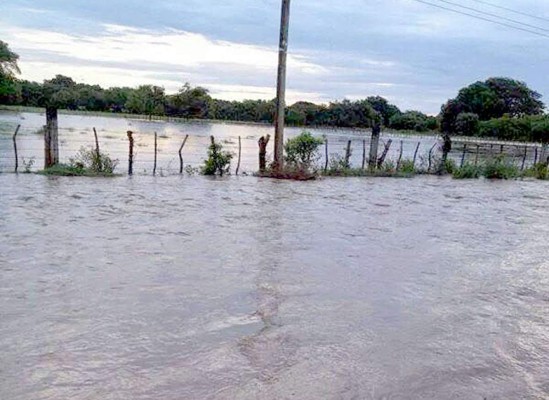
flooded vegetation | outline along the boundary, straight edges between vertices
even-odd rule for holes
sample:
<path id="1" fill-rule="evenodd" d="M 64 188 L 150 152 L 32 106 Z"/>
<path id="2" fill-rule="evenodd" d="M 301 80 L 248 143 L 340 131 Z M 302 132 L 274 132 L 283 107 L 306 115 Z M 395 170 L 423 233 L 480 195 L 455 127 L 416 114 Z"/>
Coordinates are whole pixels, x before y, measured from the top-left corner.
<path id="1" fill-rule="evenodd" d="M 279 399 L 283 398 L 446 399 L 539 399 L 548 398 L 549 352 L 549 266 L 546 255 L 549 226 L 548 182 L 457 181 L 450 178 L 420 177 L 412 180 L 378 179 L 327 179 L 310 182 L 290 182 L 248 177 L 231 178 L 177 177 L 53 178 L 39 175 L 1 174 L 0 243 L 0 351 L 2 355 L 2 397 L 9 399 L 151 399 Z"/>

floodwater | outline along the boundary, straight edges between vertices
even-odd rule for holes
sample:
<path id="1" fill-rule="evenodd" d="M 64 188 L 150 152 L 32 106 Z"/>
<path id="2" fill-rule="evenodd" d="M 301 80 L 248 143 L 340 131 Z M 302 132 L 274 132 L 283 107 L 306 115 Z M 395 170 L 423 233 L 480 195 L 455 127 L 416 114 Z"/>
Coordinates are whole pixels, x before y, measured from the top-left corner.
<path id="1" fill-rule="evenodd" d="M 158 158 L 157 170 L 159 174 L 166 175 L 179 174 L 179 159 L 178 152 L 185 136 L 190 135 L 182 152 L 185 166 L 200 167 L 207 155 L 207 151 L 212 135 L 229 151 L 235 155 L 231 169 L 234 174 L 236 168 L 239 136 L 241 140 L 241 171 L 251 173 L 258 171 L 258 139 L 263 136 L 274 133 L 274 128 L 267 125 L 257 125 L 193 121 L 182 123 L 164 122 L 112 117 L 96 117 L 59 114 L 59 132 L 60 162 L 66 162 L 78 152 L 81 147 L 89 147 L 94 145 L 93 127 L 98 134 L 101 150 L 120 162 L 117 172 L 124 173 L 127 169 L 128 149 L 129 145 L 126 131 L 133 130 L 136 144 L 134 151 L 134 173 L 144 175 L 151 175 L 154 159 L 154 132 L 158 134 Z M 20 171 L 25 170 L 25 164 L 33 163 L 31 170 L 43 169 L 44 162 L 44 141 L 41 129 L 45 124 L 45 114 L 31 113 L 20 113 L 0 111 L 0 172 L 13 171 L 15 160 L 12 137 L 17 125 L 22 125 L 17 137 L 19 165 Z M 352 140 L 352 152 L 351 163 L 356 167 L 360 167 L 362 163 L 364 144 L 369 148 L 370 134 L 360 130 L 340 129 L 308 129 L 316 136 L 328 136 L 328 159 L 338 156 L 343 157 L 348 140 Z M 399 156 L 401 140 L 403 149 L 404 158 L 412 158 L 418 142 L 421 142 L 418 161 L 425 160 L 431 146 L 437 142 L 436 137 L 409 135 L 398 137 L 393 133 L 385 133 L 382 138 L 382 144 L 390 139 L 394 141 L 387 159 L 396 162 Z M 302 128 L 289 128 L 286 132 L 286 137 L 291 137 L 301 132 Z M 268 157 L 273 151 L 274 141 L 271 139 L 268 149 Z M 319 165 L 324 165 L 325 151 L 323 146 Z"/>
<path id="2" fill-rule="evenodd" d="M 62 178 L 0 173 L 0 398 L 12 400 L 271 399 L 469 399 L 549 399 L 549 199 L 547 182 L 514 181 L 510 182 L 462 181 L 433 177 L 406 179 L 324 179 L 313 182 L 289 182 L 246 177 L 210 179 L 204 177 Z"/>

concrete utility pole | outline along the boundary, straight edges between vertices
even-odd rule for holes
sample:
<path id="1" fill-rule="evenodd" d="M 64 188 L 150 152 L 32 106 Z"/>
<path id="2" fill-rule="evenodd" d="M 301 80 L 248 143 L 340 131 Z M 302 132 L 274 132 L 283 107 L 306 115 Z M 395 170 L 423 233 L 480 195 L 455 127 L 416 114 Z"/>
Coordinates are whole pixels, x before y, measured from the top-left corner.
<path id="1" fill-rule="evenodd" d="M 286 70 L 289 30 L 290 6 L 290 0 L 282 0 L 281 27 L 280 31 L 279 54 L 279 59 L 277 83 L 277 107 L 275 119 L 274 161 L 276 171 L 279 172 L 283 170 L 284 162 L 284 135 L 285 113 Z"/>

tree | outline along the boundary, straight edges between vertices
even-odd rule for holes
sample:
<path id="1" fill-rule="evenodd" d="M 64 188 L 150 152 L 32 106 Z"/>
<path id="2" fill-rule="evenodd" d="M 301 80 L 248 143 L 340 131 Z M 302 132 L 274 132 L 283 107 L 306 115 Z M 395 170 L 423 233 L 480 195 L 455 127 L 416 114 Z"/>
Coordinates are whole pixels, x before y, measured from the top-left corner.
<path id="1" fill-rule="evenodd" d="M 479 121 L 479 116 L 474 113 L 460 113 L 456 119 L 456 131 L 459 135 L 468 136 L 474 136 L 478 134 L 480 126 Z"/>
<path id="2" fill-rule="evenodd" d="M 147 115 L 150 117 L 153 115 L 160 115 L 164 114 L 165 97 L 164 88 L 151 85 L 143 85 L 130 93 L 126 104 L 126 108 L 133 113 Z"/>
<path id="3" fill-rule="evenodd" d="M 107 110 L 114 112 L 121 112 L 125 110 L 126 104 L 133 90 L 133 89 L 126 87 L 114 87 L 108 89 L 104 92 L 106 107 Z"/>
<path id="4" fill-rule="evenodd" d="M 396 106 L 388 102 L 385 98 L 378 96 L 371 96 L 366 99 L 373 109 L 381 116 L 382 120 L 382 124 L 385 126 L 389 126 L 391 118 L 396 115 L 400 115 L 401 113 L 400 109 Z"/>
<path id="5" fill-rule="evenodd" d="M 56 75 L 53 79 L 44 81 L 43 88 L 44 97 L 43 97 L 41 106 L 46 107 L 52 107 L 58 109 L 77 109 L 79 97 L 76 87 L 76 83 L 72 78 L 61 75 Z"/>
<path id="6" fill-rule="evenodd" d="M 417 111 L 407 111 L 401 114 L 397 114 L 392 117 L 389 124 L 390 128 L 398 130 L 411 130 L 419 132 L 425 132 L 431 130 L 435 130 L 437 127 L 437 120 L 435 117 L 431 117 L 421 112 Z"/>
<path id="7" fill-rule="evenodd" d="M 18 97 L 18 87 L 16 84 L 16 75 L 20 73 L 18 65 L 19 56 L 14 52 L 10 50 L 8 44 L 0 40 L 0 101 L 9 103 L 14 102 L 14 98 Z"/>
<path id="8" fill-rule="evenodd" d="M 462 113 L 473 113 L 478 115 L 480 121 L 486 121 L 507 115 L 512 118 L 516 118 L 526 115 L 538 115 L 543 113 L 545 107 L 540 94 L 532 90 L 523 82 L 507 78 L 491 78 L 483 82 L 478 81 L 460 90 L 456 98 L 450 100 L 442 106 L 440 117 L 442 130 L 451 133 L 455 133 L 457 129 L 456 123 L 458 116 Z"/>
<path id="9" fill-rule="evenodd" d="M 167 97 L 166 111 L 168 115 L 176 116 L 185 118 L 198 119 L 208 118 L 210 111 L 212 100 L 207 89 L 198 86 L 193 88 L 188 82 L 184 85 L 177 94 Z"/>

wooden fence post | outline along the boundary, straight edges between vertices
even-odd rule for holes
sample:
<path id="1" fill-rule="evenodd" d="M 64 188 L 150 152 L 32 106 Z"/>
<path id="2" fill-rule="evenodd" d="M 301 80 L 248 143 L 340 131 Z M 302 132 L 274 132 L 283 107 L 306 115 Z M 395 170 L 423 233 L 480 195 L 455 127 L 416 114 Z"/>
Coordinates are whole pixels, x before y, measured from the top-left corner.
<path id="1" fill-rule="evenodd" d="M 45 141 L 45 168 L 48 168 L 59 163 L 59 151 L 58 128 L 58 112 L 57 108 L 51 107 L 46 107 L 46 118 Z"/>
<path id="2" fill-rule="evenodd" d="M 154 157 L 153 172 L 153 176 L 157 175 L 156 174 L 157 164 L 157 132 L 154 132 Z"/>
<path id="3" fill-rule="evenodd" d="M 129 150 L 128 169 L 128 173 L 130 176 L 133 175 L 133 168 L 134 148 L 134 143 L 133 132 L 131 131 L 127 131 L 127 135 L 129 140 Z"/>
<path id="4" fill-rule="evenodd" d="M 189 136 L 187 133 L 179 149 L 178 155 L 179 155 L 180 166 L 179 173 L 182 174 L 183 174 L 183 162 L 182 151 L 184 147 Z"/>
<path id="5" fill-rule="evenodd" d="M 464 165 L 466 156 L 467 147 L 467 144 L 465 143 L 463 147 L 463 151 L 461 161 L 460 167 L 461 169 Z"/>
<path id="6" fill-rule="evenodd" d="M 258 142 L 259 148 L 259 169 L 262 174 L 266 171 L 266 150 L 270 139 L 270 135 L 266 135 L 261 137 Z"/>
<path id="7" fill-rule="evenodd" d="M 431 172 L 432 162 L 432 153 L 437 144 L 436 142 L 431 148 L 428 155 L 428 168 L 427 172 Z"/>
<path id="8" fill-rule="evenodd" d="M 235 174 L 238 176 L 240 168 L 241 160 L 241 136 L 239 136 L 238 139 L 238 159 L 237 166 Z"/>
<path id="9" fill-rule="evenodd" d="M 384 150 L 381 156 L 377 161 L 377 168 L 381 168 L 390 149 L 392 143 L 392 139 L 389 139 L 387 143 L 385 145 Z"/>
<path id="10" fill-rule="evenodd" d="M 480 147 L 478 143 L 476 146 L 476 147 L 475 164 L 474 162 L 475 167 L 478 166 L 479 155 Z"/>
<path id="11" fill-rule="evenodd" d="M 370 147 L 369 158 L 369 168 L 373 170 L 377 168 L 377 158 L 378 152 L 379 142 L 381 131 L 381 126 L 379 122 L 374 122 L 372 126 L 372 130 Z"/>
<path id="12" fill-rule="evenodd" d="M 539 147 L 535 146 L 534 157 L 534 167 L 537 163 L 538 159 L 538 148 Z"/>
<path id="13" fill-rule="evenodd" d="M 362 163 L 362 170 L 366 169 L 365 168 L 366 162 L 366 139 L 363 139 L 363 146 Z"/>
<path id="14" fill-rule="evenodd" d="M 13 141 L 15 157 L 15 167 L 14 172 L 17 173 L 18 171 L 18 154 L 16 138 L 21 126 L 22 125 L 18 125 L 13 136 Z"/>
<path id="15" fill-rule="evenodd" d="M 352 166 L 350 165 L 351 149 L 352 142 L 353 141 L 349 140 L 348 141 L 345 153 L 345 157 L 344 161 L 345 163 L 345 168 L 349 169 Z"/>
<path id="16" fill-rule="evenodd" d="M 329 161 L 328 144 L 328 138 L 329 137 L 325 136 L 325 161 L 324 172 L 326 173 L 328 169 Z"/>
<path id="17" fill-rule="evenodd" d="M 522 171 L 524 170 L 526 161 L 527 154 L 528 148 L 527 146 L 524 146 L 524 152 L 522 161 L 521 170 Z"/>
<path id="18" fill-rule="evenodd" d="M 418 143 L 415 150 L 413 160 L 413 166 L 415 169 L 415 165 L 416 163 L 417 157 L 421 142 L 418 142 Z"/>
<path id="19" fill-rule="evenodd" d="M 401 140 L 400 143 L 400 150 L 398 159 L 396 167 L 396 171 L 398 171 L 400 169 L 403 153 L 403 140 Z"/>
<path id="20" fill-rule="evenodd" d="M 99 144 L 98 137 L 95 126 L 93 129 L 95 140 L 95 146 L 96 154 L 98 161 L 100 158 L 100 149 Z"/>

